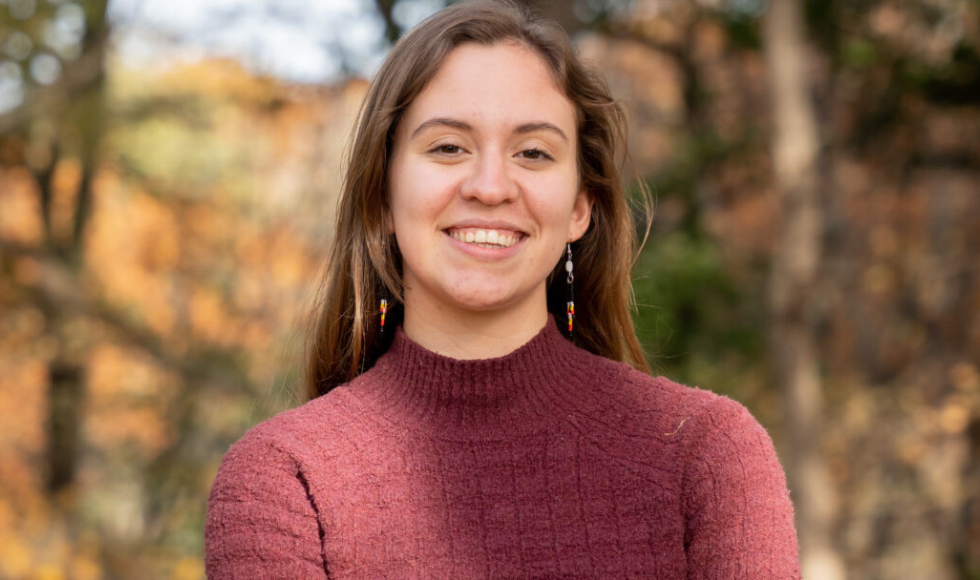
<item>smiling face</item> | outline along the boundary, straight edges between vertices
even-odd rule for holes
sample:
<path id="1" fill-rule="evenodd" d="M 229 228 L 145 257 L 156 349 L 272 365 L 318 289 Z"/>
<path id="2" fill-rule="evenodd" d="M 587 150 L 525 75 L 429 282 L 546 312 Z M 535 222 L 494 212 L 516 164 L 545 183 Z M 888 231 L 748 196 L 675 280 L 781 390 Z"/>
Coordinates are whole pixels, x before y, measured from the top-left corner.
<path id="1" fill-rule="evenodd" d="M 458 317 L 472 312 L 517 314 L 540 328 L 546 315 L 546 279 L 563 254 L 566 242 L 578 239 L 588 228 L 592 202 L 580 188 L 577 161 L 576 111 L 571 101 L 558 89 L 543 59 L 528 48 L 510 42 L 491 45 L 463 44 L 452 51 L 427 86 L 410 105 L 396 128 L 389 174 L 390 221 L 403 259 L 406 326 L 413 315 Z"/>

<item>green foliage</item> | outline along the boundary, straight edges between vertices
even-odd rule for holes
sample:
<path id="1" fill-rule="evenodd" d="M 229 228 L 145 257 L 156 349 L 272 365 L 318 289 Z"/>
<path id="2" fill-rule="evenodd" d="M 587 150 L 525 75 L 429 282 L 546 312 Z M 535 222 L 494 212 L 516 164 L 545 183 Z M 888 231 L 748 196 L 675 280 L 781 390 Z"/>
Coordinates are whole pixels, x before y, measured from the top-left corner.
<path id="1" fill-rule="evenodd" d="M 635 320 L 638 335 L 648 354 L 648 360 L 655 372 L 687 384 L 709 386 L 712 390 L 748 400 L 742 374 L 763 366 L 765 335 L 764 293 L 765 273 L 761 265 L 726 263 L 723 250 L 705 228 L 703 203 L 712 196 L 705 191 L 706 177 L 714 167 L 733 162 L 758 145 L 758 137 L 751 123 L 747 123 L 739 134 L 730 139 L 724 139 L 710 126 L 693 127 L 686 138 L 679 139 L 672 164 L 650 180 L 652 190 L 656 192 L 658 208 L 673 208 L 656 219 L 649 239 L 634 269 L 634 289 L 638 310 Z"/>
<path id="2" fill-rule="evenodd" d="M 714 365 L 724 358 L 740 366 L 754 364 L 762 355 L 764 339 L 762 328 L 755 323 L 762 307 L 761 296 L 741 293 L 725 269 L 718 248 L 710 241 L 683 231 L 675 231 L 665 235 L 651 237 L 635 268 L 634 289 L 638 306 L 636 326 L 655 370 L 683 382 L 690 382 L 701 373 L 698 361 L 710 361 Z"/>
<path id="3" fill-rule="evenodd" d="M 863 70 L 869 68 L 875 63 L 877 56 L 877 50 L 874 44 L 863 38 L 853 38 L 844 44 L 842 48 L 842 64 L 846 67 L 858 70 Z"/>
<path id="4" fill-rule="evenodd" d="M 842 7 L 839 0 L 805 0 L 804 5 L 804 13 L 809 35 L 822 48 L 831 52 L 840 42 L 841 30 L 839 25 Z M 853 1 L 848 5 L 865 4 L 864 0 Z"/>
<path id="5" fill-rule="evenodd" d="M 225 168 L 243 160 L 243 153 L 240 147 L 231 146 L 227 139 L 207 127 L 196 128 L 171 118 L 158 116 L 151 116 L 138 123 L 119 128 L 112 138 L 114 151 L 118 151 L 120 164 L 132 178 L 147 181 L 154 184 L 153 192 L 171 191 L 185 197 L 193 197 L 197 194 L 206 194 L 209 187 L 218 186 L 229 187 L 228 178 Z M 248 142 L 238 142 L 244 146 Z"/>
<path id="6" fill-rule="evenodd" d="M 758 24 L 758 18 L 754 15 L 732 10 L 719 13 L 719 22 L 726 28 L 728 40 L 733 48 L 749 50 L 758 50 L 762 47 Z"/>

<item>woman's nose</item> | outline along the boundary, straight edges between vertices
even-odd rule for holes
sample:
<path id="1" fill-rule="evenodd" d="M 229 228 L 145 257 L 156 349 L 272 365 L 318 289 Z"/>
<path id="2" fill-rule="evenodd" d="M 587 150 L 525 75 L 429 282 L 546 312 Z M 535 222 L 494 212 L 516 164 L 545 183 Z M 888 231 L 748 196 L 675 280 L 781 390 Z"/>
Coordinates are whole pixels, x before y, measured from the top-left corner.
<path id="1" fill-rule="evenodd" d="M 515 200 L 519 192 L 519 187 L 510 174 L 506 161 L 502 156 L 485 154 L 478 157 L 472 165 L 472 170 L 462 184 L 460 190 L 460 194 L 464 199 L 479 201 L 486 205 L 495 205 Z"/>

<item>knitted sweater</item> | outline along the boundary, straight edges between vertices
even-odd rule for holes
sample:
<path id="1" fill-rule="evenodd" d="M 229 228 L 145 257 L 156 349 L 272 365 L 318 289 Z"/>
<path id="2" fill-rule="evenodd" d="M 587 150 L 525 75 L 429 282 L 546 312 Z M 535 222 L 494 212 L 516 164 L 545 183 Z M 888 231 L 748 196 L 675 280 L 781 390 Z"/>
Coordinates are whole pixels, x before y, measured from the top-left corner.
<path id="1" fill-rule="evenodd" d="M 551 321 L 533 340 L 503 358 L 460 361 L 429 352 L 398 330 L 392 346 L 367 373 L 321 397 L 256 426 L 229 450 L 212 485 L 206 527 L 206 570 L 209 579 L 587 579 L 627 578 L 784 580 L 800 577 L 792 508 L 782 471 L 769 436 L 742 405 L 722 396 L 650 376 L 579 349 L 563 337 Z"/>

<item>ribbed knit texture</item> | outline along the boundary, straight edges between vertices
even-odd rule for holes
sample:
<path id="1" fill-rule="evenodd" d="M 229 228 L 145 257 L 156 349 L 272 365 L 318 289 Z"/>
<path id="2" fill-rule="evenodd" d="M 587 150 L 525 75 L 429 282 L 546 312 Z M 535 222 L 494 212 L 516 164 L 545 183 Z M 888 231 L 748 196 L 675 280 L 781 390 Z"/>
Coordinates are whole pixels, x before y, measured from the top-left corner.
<path id="1" fill-rule="evenodd" d="M 399 328 L 391 349 L 367 373 L 319 398 L 256 426 L 229 450 L 219 470 L 210 496 L 206 530 L 206 573 L 211 580 L 226 579 L 604 579 L 608 578 L 781 580 L 800 578 L 793 512 L 784 477 L 769 436 L 743 406 L 727 398 L 646 375 L 573 346 L 550 321 L 538 335 L 516 351 L 499 359 L 460 361 L 435 354 L 410 341 Z"/>

